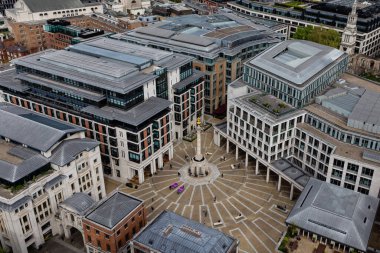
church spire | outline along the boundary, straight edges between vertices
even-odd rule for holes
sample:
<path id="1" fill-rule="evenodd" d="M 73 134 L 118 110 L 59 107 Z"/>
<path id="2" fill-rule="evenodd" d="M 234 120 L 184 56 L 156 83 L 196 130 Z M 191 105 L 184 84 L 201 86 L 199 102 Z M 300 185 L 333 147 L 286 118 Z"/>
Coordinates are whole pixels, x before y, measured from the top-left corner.
<path id="1" fill-rule="evenodd" d="M 350 55 L 353 55 L 355 52 L 355 48 L 357 33 L 357 21 L 358 17 L 357 12 L 357 0 L 354 0 L 350 14 L 348 15 L 347 24 L 344 30 L 342 35 L 342 39 L 340 47 L 340 50 L 345 52 Z"/>

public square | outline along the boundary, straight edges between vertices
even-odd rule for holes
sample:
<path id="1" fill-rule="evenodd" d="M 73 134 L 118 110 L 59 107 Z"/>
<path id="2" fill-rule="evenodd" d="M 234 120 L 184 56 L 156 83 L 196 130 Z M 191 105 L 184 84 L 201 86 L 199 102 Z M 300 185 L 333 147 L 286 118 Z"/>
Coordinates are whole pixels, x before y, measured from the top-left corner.
<path id="1" fill-rule="evenodd" d="M 220 173 L 217 178 L 211 180 L 205 184 L 197 184 L 198 177 L 183 182 L 177 172 L 189 164 L 185 157 L 194 157 L 197 140 L 192 142 L 182 141 L 175 144 L 174 157 L 170 162 L 166 162 L 164 168 L 152 177 L 147 177 L 145 182 L 136 189 L 129 188 L 122 184 L 106 179 L 106 189 L 108 193 L 116 188 L 141 199 L 145 201 L 148 221 L 152 220 L 162 211 L 166 209 L 173 211 L 179 214 L 218 229 L 240 240 L 240 250 L 247 253 L 256 252 L 262 253 L 269 252 L 275 252 L 275 247 L 286 227 L 284 222 L 287 214 L 276 208 L 276 204 L 285 205 L 289 211 L 294 203 L 289 198 L 290 187 L 287 183 L 282 184 L 280 193 L 276 186 L 278 176 L 271 175 L 268 183 L 266 183 L 266 169 L 261 167 L 259 175 L 255 175 L 255 162 L 250 160 L 247 169 L 244 164 L 245 154 L 240 154 L 237 161 L 233 146 L 230 153 L 226 153 L 226 143 L 219 147 L 213 144 L 213 126 L 202 134 L 202 151 L 210 163 L 215 164 Z M 170 190 L 169 185 L 178 182 L 178 188 Z M 186 189 L 178 195 L 177 189 L 182 186 Z M 234 170 L 231 165 L 235 166 Z"/>

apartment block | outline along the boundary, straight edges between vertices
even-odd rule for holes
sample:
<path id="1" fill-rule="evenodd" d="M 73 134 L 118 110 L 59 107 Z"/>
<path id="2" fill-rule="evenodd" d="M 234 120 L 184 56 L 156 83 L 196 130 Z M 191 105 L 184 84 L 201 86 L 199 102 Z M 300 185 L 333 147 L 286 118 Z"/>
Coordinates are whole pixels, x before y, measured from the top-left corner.
<path id="1" fill-rule="evenodd" d="M 1 186 L 0 203 L 0 240 L 2 248 L 15 252 L 26 253 L 32 248 L 38 248 L 51 236 L 65 233 L 65 229 L 56 215 L 59 211 L 59 205 L 75 194 L 81 194 L 95 202 L 105 197 L 105 190 L 99 145 L 98 142 L 85 138 L 85 129 L 80 127 L 34 113 L 29 110 L 2 102 L 0 106 L 0 161 L 2 168 L 0 175 Z"/>
<path id="2" fill-rule="evenodd" d="M 104 172 L 107 175 L 119 181 L 131 180 L 137 183 L 142 183 L 145 177 L 153 175 L 157 169 L 163 167 L 164 158 L 172 159 L 173 153 L 173 140 L 187 135 L 195 127 L 197 118 L 203 115 L 203 98 L 204 78 L 202 73 L 193 69 L 191 57 L 106 38 L 100 38 L 81 43 L 59 51 L 51 50 L 17 59 L 14 63 L 17 69 L 2 73 L 3 81 L 1 86 L 6 101 L 49 116 L 87 128 L 86 137 L 99 140 Z"/>

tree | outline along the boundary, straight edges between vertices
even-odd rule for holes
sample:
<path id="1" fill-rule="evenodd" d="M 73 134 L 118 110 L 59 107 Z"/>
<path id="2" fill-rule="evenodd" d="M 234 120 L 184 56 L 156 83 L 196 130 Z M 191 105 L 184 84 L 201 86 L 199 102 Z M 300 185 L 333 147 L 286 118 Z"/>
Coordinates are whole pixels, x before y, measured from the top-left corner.
<path id="1" fill-rule="evenodd" d="M 336 48 L 339 48 L 341 42 L 341 38 L 340 34 L 336 31 L 335 30 L 318 27 L 306 26 L 308 27 L 298 27 L 296 32 L 294 33 L 293 38 L 295 39 L 299 39 L 312 41 L 317 43 Z"/>

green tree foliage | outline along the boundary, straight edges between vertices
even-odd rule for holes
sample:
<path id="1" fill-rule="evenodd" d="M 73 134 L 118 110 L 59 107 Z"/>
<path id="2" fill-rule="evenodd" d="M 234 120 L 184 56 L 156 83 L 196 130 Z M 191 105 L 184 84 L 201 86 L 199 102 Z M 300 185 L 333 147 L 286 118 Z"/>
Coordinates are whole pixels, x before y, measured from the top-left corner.
<path id="1" fill-rule="evenodd" d="M 341 38 L 340 34 L 336 31 L 331 29 L 327 29 L 319 27 L 314 28 L 310 26 L 306 26 L 308 27 L 298 27 L 296 33 L 294 33 L 293 38 L 296 39 L 306 40 L 311 41 L 328 46 L 334 47 L 335 48 L 339 48 L 341 42 Z"/>

